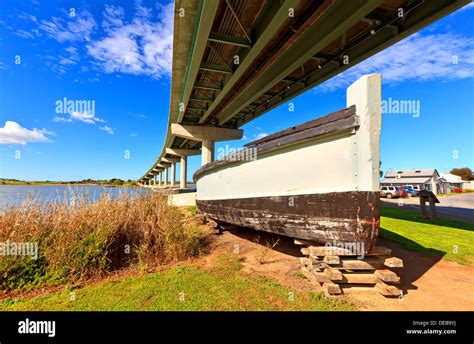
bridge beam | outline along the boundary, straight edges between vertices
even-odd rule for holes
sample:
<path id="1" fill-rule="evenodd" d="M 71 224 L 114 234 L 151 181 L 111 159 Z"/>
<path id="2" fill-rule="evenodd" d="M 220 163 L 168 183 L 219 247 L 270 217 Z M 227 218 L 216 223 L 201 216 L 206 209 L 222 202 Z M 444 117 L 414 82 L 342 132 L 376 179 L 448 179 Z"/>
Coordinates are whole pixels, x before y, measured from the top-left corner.
<path id="1" fill-rule="evenodd" d="M 171 123 L 171 130 L 172 134 L 178 137 L 200 141 L 202 141 L 207 139 L 215 141 L 221 141 L 241 139 L 243 135 L 243 130 L 239 129 L 225 128 L 221 127 L 203 126 L 183 125 L 175 123 Z"/>
<path id="2" fill-rule="evenodd" d="M 161 162 L 168 163 L 168 164 L 172 164 L 178 162 L 179 162 L 179 158 L 163 158 L 165 157 L 161 158 Z"/>
<path id="3" fill-rule="evenodd" d="M 217 10 L 219 5 L 219 1 L 202 1 L 202 6 L 200 7 L 196 17 L 198 22 L 197 29 L 194 33 L 193 42 L 206 42 L 211 32 L 211 30 Z M 190 57 L 190 63 L 187 68 L 185 81 L 183 87 L 184 91 L 179 102 L 186 108 L 192 91 L 192 87 L 196 80 L 204 53 L 206 48 L 206 44 L 193 44 L 193 46 Z M 184 111 L 179 111 L 179 109 L 170 109 L 171 112 L 177 111 L 177 122 L 181 122 L 184 115 Z"/>
<path id="4" fill-rule="evenodd" d="M 241 139 L 243 135 L 243 130 L 239 129 L 205 126 L 200 126 L 184 125 L 173 123 L 171 126 L 171 133 L 175 136 L 202 142 L 202 166 L 213 161 L 214 159 L 214 141 L 221 141 Z"/>
<path id="5" fill-rule="evenodd" d="M 171 148 L 166 148 L 166 153 L 172 155 L 181 156 L 179 157 L 185 156 L 198 155 L 201 153 L 200 150 L 196 149 L 189 149 Z"/>
<path id="6" fill-rule="evenodd" d="M 305 62 L 315 55 L 357 23 L 362 18 L 363 18 L 379 6 L 384 0 L 357 0 L 346 2 L 338 0 L 332 5 L 334 10 L 329 10 L 313 25 L 304 31 L 301 31 L 299 40 L 285 50 L 279 53 L 273 64 L 264 69 L 250 81 L 244 91 L 240 92 L 233 102 L 228 104 L 220 110 L 217 117 L 219 125 L 223 125 L 254 101 Z"/>

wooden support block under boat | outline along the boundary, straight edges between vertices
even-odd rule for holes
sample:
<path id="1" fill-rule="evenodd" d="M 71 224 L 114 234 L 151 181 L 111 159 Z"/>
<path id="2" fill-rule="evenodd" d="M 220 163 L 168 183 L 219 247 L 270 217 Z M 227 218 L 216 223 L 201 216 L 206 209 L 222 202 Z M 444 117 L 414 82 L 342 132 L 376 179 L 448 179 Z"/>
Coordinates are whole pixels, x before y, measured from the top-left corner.
<path id="1" fill-rule="evenodd" d="M 336 269 L 326 268 L 323 273 L 329 280 L 334 281 L 338 281 L 342 280 L 342 272 Z"/>
<path id="2" fill-rule="evenodd" d="M 375 289 L 381 294 L 384 296 L 398 296 L 402 295 L 402 291 L 396 287 L 392 285 L 388 285 L 383 282 L 380 282 L 375 285 Z"/>
<path id="3" fill-rule="evenodd" d="M 395 268 L 402 268 L 403 266 L 403 262 L 400 258 L 394 257 L 389 257 L 391 258 L 387 258 L 384 260 L 384 264 L 386 267 Z"/>
<path id="4" fill-rule="evenodd" d="M 323 288 L 324 292 L 328 295 L 337 295 L 342 293 L 341 288 L 337 284 L 330 282 L 327 282 L 323 283 Z"/>
<path id="5" fill-rule="evenodd" d="M 326 246 L 309 246 L 300 249 L 307 256 L 300 258 L 303 273 L 312 283 L 321 285 L 327 295 L 338 295 L 357 285 L 357 290 L 365 289 L 376 291 L 385 296 L 398 296 L 402 295 L 402 291 L 393 284 L 400 284 L 400 278 L 395 271 L 389 269 L 394 268 L 398 270 L 403 266 L 403 261 L 396 257 L 390 257 L 391 250 L 383 247 L 376 247 L 372 249 L 370 255 L 358 258 L 346 255 L 336 256 L 323 254 L 328 253 Z M 338 285 L 339 289 L 335 288 L 333 284 Z"/>
<path id="6" fill-rule="evenodd" d="M 340 263 L 340 259 L 339 256 L 325 256 L 323 260 L 326 263 L 331 265 L 334 264 L 338 264 Z"/>
<path id="7" fill-rule="evenodd" d="M 400 282 L 400 278 L 392 271 L 384 269 L 385 270 L 376 270 L 375 272 L 375 276 L 376 276 L 385 282 L 395 283 L 399 283 Z"/>
<path id="8" fill-rule="evenodd" d="M 356 252 L 352 249 L 348 249 L 339 247 L 323 246 L 310 246 L 301 248 L 300 250 L 303 255 L 307 255 L 313 257 L 338 256 L 356 256 L 360 255 L 369 256 L 389 256 L 391 253 L 391 249 L 381 246 L 373 248 L 370 252 L 361 254 L 360 252 Z"/>

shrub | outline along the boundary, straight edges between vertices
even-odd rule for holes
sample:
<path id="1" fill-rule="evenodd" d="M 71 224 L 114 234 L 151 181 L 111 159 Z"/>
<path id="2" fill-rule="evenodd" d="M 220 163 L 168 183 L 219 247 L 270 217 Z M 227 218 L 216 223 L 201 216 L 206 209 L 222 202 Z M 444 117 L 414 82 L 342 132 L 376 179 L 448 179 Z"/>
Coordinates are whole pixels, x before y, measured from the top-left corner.
<path id="1" fill-rule="evenodd" d="M 73 283 L 86 278 L 136 264 L 147 267 L 185 259 L 199 254 L 204 246 L 204 235 L 193 226 L 182 220 L 182 215 L 178 209 L 167 204 L 167 198 L 159 193 L 145 194 L 137 194 L 132 196 L 123 194 L 116 199 L 111 199 L 107 193 L 94 202 L 87 201 L 85 197 L 75 197 L 72 204 L 66 201 L 49 203 L 45 205 L 29 199 L 20 206 L 12 209 L 0 215 L 0 242 L 38 242 L 39 254 L 37 259 L 23 256 L 8 256 L 0 257 L 0 285 L 4 291 L 28 288 L 43 284 Z"/>

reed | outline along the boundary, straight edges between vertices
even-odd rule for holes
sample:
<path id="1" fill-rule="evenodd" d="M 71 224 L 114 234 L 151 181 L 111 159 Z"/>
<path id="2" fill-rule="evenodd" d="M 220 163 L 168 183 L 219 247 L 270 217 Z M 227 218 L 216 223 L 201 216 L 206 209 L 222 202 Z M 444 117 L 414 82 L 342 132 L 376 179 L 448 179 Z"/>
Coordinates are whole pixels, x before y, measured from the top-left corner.
<path id="1" fill-rule="evenodd" d="M 61 201 L 52 201 L 46 205 L 29 198 L 20 206 L 0 214 L 0 243 L 38 243 L 38 254 L 36 260 L 29 256 L 5 255 L 5 249 L 0 257 L 0 288 L 4 291 L 15 289 L 27 289 L 39 285 L 50 285 L 75 282 L 125 267 L 133 266 L 144 268 L 186 259 L 199 254 L 204 247 L 204 234 L 185 221 L 179 209 L 168 205 L 166 197 L 159 193 L 131 195 L 123 194 L 113 200 L 107 193 L 94 202 L 88 201 L 84 195 Z"/>

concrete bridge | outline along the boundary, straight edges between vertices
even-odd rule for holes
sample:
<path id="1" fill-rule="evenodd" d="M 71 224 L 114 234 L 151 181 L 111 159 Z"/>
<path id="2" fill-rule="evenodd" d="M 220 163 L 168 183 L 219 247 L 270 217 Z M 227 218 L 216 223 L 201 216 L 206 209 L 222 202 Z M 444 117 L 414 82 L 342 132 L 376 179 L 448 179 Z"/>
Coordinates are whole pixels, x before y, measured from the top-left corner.
<path id="1" fill-rule="evenodd" d="M 285 102 L 351 67 L 470 2 L 466 0 L 294 0 L 275 1 L 255 0 L 240 1 L 231 0 L 175 0 L 173 64 L 170 108 L 166 139 L 161 152 L 151 167 L 138 181 L 141 185 L 150 186 L 186 189 L 187 156 L 202 154 L 202 166 L 214 160 L 214 142 L 241 139 L 243 132 L 240 127 Z M 179 184 L 176 180 L 176 166 L 181 163 Z"/>

